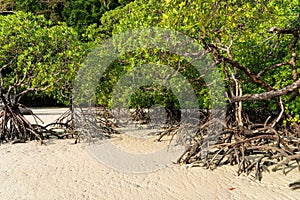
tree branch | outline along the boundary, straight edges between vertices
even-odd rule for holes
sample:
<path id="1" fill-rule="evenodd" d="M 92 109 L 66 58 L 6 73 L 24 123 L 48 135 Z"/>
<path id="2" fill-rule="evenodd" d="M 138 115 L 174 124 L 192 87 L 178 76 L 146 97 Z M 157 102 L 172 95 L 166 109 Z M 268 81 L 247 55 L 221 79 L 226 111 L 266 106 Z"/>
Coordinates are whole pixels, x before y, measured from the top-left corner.
<path id="1" fill-rule="evenodd" d="M 234 97 L 230 100 L 233 102 L 242 101 L 246 101 L 262 100 L 266 100 L 271 99 L 275 97 L 281 96 L 292 92 L 299 88 L 300 88 L 300 79 L 298 79 L 298 80 L 291 84 L 279 90 L 276 90 L 265 92 L 258 94 L 247 94 L 240 97 Z"/>
<path id="2" fill-rule="evenodd" d="M 258 73 L 257 76 L 258 77 L 259 77 L 264 73 L 269 70 L 276 69 L 274 68 L 280 67 L 286 65 L 291 65 L 290 62 L 281 62 L 283 63 L 278 63 L 266 68 L 265 68 Z"/>

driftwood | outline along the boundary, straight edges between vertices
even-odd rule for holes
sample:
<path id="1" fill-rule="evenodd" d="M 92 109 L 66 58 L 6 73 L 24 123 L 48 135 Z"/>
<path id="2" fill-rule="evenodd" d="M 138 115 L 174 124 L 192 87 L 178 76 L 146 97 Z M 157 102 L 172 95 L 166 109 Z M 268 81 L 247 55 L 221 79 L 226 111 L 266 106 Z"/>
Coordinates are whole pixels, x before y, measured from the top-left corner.
<path id="1" fill-rule="evenodd" d="M 300 180 L 298 180 L 294 182 L 289 184 L 289 187 L 294 190 L 296 189 L 300 189 Z"/>

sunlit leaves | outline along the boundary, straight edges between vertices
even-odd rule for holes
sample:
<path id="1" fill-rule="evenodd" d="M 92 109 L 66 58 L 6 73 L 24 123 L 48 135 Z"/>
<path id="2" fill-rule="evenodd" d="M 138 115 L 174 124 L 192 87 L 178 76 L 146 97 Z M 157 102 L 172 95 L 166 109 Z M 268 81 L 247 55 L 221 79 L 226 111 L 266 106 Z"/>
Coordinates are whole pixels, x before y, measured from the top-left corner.
<path id="1" fill-rule="evenodd" d="M 69 85 L 74 77 L 76 69 L 79 65 L 86 49 L 83 44 L 80 43 L 76 32 L 62 23 L 58 25 L 54 26 L 42 16 L 35 16 L 31 14 L 27 14 L 22 12 L 17 12 L 15 15 L 0 16 L 0 67 L 9 64 L 9 66 L 5 71 L 5 89 L 16 82 L 16 73 L 20 78 L 26 75 L 25 84 L 18 88 L 19 92 L 28 88 L 41 87 L 48 85 L 52 86 L 44 93 L 66 104 L 70 103 L 69 99 L 62 96 L 63 91 L 70 94 L 65 94 L 66 96 L 70 95 L 71 86 Z"/>
<path id="2" fill-rule="evenodd" d="M 286 36 L 277 37 L 279 36 L 269 33 L 270 27 L 276 27 L 283 28 L 294 27 L 300 23 L 298 18 L 300 11 L 299 0 L 262 0 L 252 1 L 248 0 L 236 1 L 238 0 L 220 1 L 216 0 L 206 1 L 201 0 L 189 1 L 171 0 L 173 1 L 159 0 L 155 1 L 137 0 L 122 9 L 106 13 L 104 18 L 109 18 L 113 25 L 111 28 L 113 34 L 120 33 L 129 29 L 141 27 L 165 27 L 183 32 L 183 33 L 200 41 L 202 39 L 209 43 L 213 43 L 221 47 L 221 54 L 227 56 L 227 52 L 222 50 L 227 47 L 232 43 L 231 49 L 231 53 L 236 61 L 246 66 L 256 75 L 259 71 L 280 62 L 288 62 L 291 57 L 288 47 L 292 37 Z M 291 67 L 287 66 L 283 66 L 263 74 L 262 79 L 275 88 L 281 88 L 291 83 Z M 242 85 L 243 89 L 243 93 L 259 93 L 265 90 L 252 82 L 244 73 L 238 72 L 237 77 Z M 131 63 L 143 58 L 132 54 Z M 207 97 L 201 97 L 199 101 L 206 101 Z M 270 102 L 270 108 L 273 109 L 274 102 Z M 291 102 L 287 105 L 293 104 L 300 99 L 296 98 L 295 102 Z M 255 107 L 254 103 L 250 103 L 249 107 Z M 155 60 L 155 55 L 152 55 L 152 60 Z M 172 62 L 166 62 L 172 66 Z M 289 109 L 295 111 L 295 107 Z M 167 60 L 172 60 L 170 56 Z"/>

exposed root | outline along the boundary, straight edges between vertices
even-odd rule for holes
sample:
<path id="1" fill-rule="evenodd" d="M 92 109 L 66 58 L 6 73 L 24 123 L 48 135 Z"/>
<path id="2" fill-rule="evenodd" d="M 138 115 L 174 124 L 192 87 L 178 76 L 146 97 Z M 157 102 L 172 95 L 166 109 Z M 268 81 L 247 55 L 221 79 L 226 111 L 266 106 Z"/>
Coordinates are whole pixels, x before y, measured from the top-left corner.
<path id="1" fill-rule="evenodd" d="M 37 116 L 33 114 L 31 110 L 20 104 L 5 104 L 2 109 L 0 115 L 0 143 L 5 142 L 17 143 L 22 142 L 29 140 L 37 140 L 41 141 L 42 144 L 43 142 L 44 136 L 40 129 L 30 123 L 24 116 L 20 111 L 20 108 L 25 109 L 26 109 L 31 112 L 27 114 L 31 114 L 34 117 L 35 121 L 41 120 L 37 117 Z"/>
<path id="2" fill-rule="evenodd" d="M 214 169 L 219 166 L 228 164 L 237 166 L 237 174 L 239 175 L 243 173 L 250 174 L 254 174 L 257 179 L 261 181 L 263 172 L 272 170 L 273 171 L 282 170 L 285 175 L 287 169 L 293 169 L 296 161 L 300 172 L 300 167 L 299 163 L 300 159 L 300 139 L 298 138 L 296 133 L 291 132 L 289 128 L 281 126 L 277 123 L 279 118 L 275 116 L 271 118 L 275 120 L 272 121 L 268 116 L 266 122 L 257 123 L 253 123 L 246 117 L 244 117 L 244 126 L 240 127 L 236 121 L 232 120 L 235 116 L 227 116 L 227 120 L 226 124 L 223 124 L 223 131 L 215 137 L 208 134 L 208 123 L 217 123 L 211 121 L 212 119 L 209 115 L 199 121 L 199 129 L 191 144 L 178 160 L 178 163 L 188 164 L 190 166 L 202 166 L 210 169 Z M 176 134 L 178 127 L 174 127 L 169 129 L 168 129 L 160 135 L 158 141 L 167 134 Z"/>

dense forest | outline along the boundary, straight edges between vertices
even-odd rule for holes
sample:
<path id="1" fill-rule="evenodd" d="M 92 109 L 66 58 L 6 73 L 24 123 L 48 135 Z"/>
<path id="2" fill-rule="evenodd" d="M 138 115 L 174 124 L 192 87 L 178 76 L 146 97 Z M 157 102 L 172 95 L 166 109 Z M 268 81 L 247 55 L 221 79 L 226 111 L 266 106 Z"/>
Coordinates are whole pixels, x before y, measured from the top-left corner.
<path id="1" fill-rule="evenodd" d="M 174 75 L 173 71 L 180 73 L 189 84 L 195 93 L 199 109 L 218 108 L 226 103 L 226 122 L 215 151 L 205 158 L 206 165 L 211 166 L 226 162 L 239 164 L 239 172 L 247 172 L 256 166 L 257 178 L 265 166 L 272 165 L 274 159 L 278 161 L 278 167 L 300 159 L 299 151 L 300 139 L 300 103 L 299 54 L 300 4 L 298 0 L 225 0 L 134 0 L 0 0 L 0 96 L 3 103 L 31 105 L 33 100 L 47 102 L 68 106 L 72 104 L 72 94 L 78 70 L 85 65 L 88 56 L 94 53 L 98 46 L 111 38 L 117 38 L 128 31 L 139 30 L 138 36 L 126 39 L 122 45 L 128 47 L 136 40 L 143 42 L 142 38 L 150 38 L 158 43 L 165 44 L 155 33 L 146 33 L 150 30 L 169 30 L 173 33 L 179 33 L 198 43 L 206 54 L 211 57 L 216 70 L 209 75 L 211 79 L 204 79 L 209 70 L 202 70 L 202 75 L 194 66 L 201 56 L 199 52 L 190 53 L 188 52 L 180 53 L 169 51 L 163 48 L 146 47 L 141 44 L 140 49 L 125 50 L 104 70 L 93 95 L 95 104 L 109 109 L 113 107 L 114 88 L 123 77 L 140 65 L 151 64 L 158 66 L 169 66 L 172 70 L 164 74 L 166 80 Z M 120 94 L 119 98 L 125 100 L 130 108 L 149 108 L 156 104 L 175 111 L 181 108 L 180 97 L 167 88 L 160 85 L 142 85 L 129 98 L 124 88 L 125 94 Z M 190 146 L 179 162 L 190 163 L 204 159 L 200 152 L 205 139 L 205 129 L 211 118 L 207 115 L 197 135 L 196 143 Z M 222 84 L 223 90 L 213 92 L 208 85 Z M 247 154 L 257 153 L 260 157 L 253 161 L 246 158 Z M 214 102 L 215 96 L 224 98 L 225 102 Z M 170 44 L 177 47 L 178 51 L 185 50 L 180 45 Z M 219 79 L 213 79 L 214 73 L 218 73 Z M 186 82 L 179 80 L 176 84 L 181 85 Z M 153 71 L 160 70 L 153 67 Z"/>

